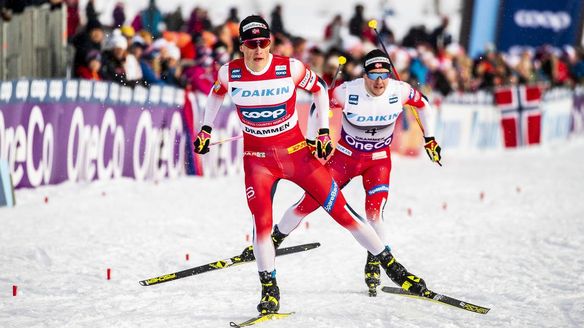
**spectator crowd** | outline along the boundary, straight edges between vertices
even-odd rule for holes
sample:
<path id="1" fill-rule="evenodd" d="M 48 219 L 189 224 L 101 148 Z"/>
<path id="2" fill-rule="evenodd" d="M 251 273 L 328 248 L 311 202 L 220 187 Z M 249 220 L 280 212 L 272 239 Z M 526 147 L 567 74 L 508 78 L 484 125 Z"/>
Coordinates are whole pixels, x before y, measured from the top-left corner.
<path id="1" fill-rule="evenodd" d="M 77 0 L 0 0 L 0 13 L 5 21 L 28 6 L 47 3 L 54 9 L 66 4 L 69 42 L 75 50 L 72 66 L 72 76 L 87 79 L 112 81 L 128 86 L 162 84 L 191 88 L 206 93 L 211 89 L 219 67 L 232 59 L 240 56 L 238 37 L 239 14 L 236 8 L 231 8 L 227 20 L 218 24 L 212 22 L 204 8 L 195 7 L 186 21 L 180 7 L 170 13 L 162 13 L 153 0 L 134 17 L 127 17 L 123 2 L 118 2 L 112 14 L 113 26 L 102 26 L 93 0 L 89 1 L 85 9 L 85 24 L 81 25 L 81 11 Z M 444 16 L 440 25 L 428 31 L 425 25 L 412 27 L 402 40 L 397 40 L 392 31 L 384 22 L 380 22 L 379 37 L 387 48 L 402 79 L 427 90 L 434 90 L 445 96 L 453 92 L 472 92 L 510 84 L 543 82 L 553 86 L 573 86 L 584 82 L 584 50 L 580 47 L 526 49 L 517 53 L 502 53 L 490 46 L 478 57 L 470 58 L 462 46 L 455 43 L 447 28 L 450 20 Z M 340 14 L 333 16 L 323 31 L 324 42 L 315 43 L 295 34 L 286 28 L 282 5 L 276 5 L 267 18 L 273 34 L 272 50 L 274 54 L 294 57 L 306 63 L 329 84 L 338 66 L 338 56 L 343 54 L 348 60 L 337 83 L 359 77 L 362 73 L 360 59 L 367 52 L 377 47 L 377 35 L 367 26 L 368 20 L 363 5 L 357 5 L 348 22 Z"/>

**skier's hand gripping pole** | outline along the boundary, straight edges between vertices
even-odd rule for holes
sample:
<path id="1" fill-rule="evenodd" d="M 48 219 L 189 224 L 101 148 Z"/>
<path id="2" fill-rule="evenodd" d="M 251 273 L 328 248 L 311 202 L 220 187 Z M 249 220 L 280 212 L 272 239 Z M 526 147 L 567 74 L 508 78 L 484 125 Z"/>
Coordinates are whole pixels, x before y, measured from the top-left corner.
<path id="1" fill-rule="evenodd" d="M 212 128 L 208 125 L 204 125 L 201 129 L 196 138 L 193 144 L 194 146 L 194 152 L 200 154 L 205 154 L 210 151 L 209 150 L 209 145 L 211 137 Z"/>
<path id="2" fill-rule="evenodd" d="M 424 137 L 425 141 L 425 143 L 424 147 L 428 155 L 433 162 L 437 162 L 440 166 L 442 166 L 440 162 L 441 156 L 441 148 L 436 141 L 434 137 Z"/>
<path id="3" fill-rule="evenodd" d="M 317 157 L 325 159 L 329 156 L 333 149 L 332 143 L 329 132 L 329 129 L 320 129 L 318 135 L 314 141 L 308 138 L 306 140 L 309 149 L 313 155 L 317 155 Z M 339 64 L 333 77 L 333 79 L 329 87 L 330 90 L 334 89 L 338 76 L 347 60 L 344 56 L 338 56 L 338 62 Z"/>

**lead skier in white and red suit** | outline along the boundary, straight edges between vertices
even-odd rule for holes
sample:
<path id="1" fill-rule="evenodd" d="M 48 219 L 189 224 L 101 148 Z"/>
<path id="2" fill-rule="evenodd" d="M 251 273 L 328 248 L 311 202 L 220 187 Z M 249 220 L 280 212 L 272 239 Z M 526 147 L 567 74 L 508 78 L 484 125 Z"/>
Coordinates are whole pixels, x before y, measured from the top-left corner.
<path id="1" fill-rule="evenodd" d="M 390 78 L 391 62 L 383 51 L 376 49 L 363 56 L 363 77 L 344 83 L 333 90 L 333 100 L 342 110 L 342 131 L 335 152 L 325 166 L 341 189 L 357 176 L 362 176 L 362 181 L 365 192 L 365 209 L 367 219 L 383 242 L 389 243 L 383 225 L 383 210 L 387 202 L 390 188 L 391 156 L 390 148 L 396 123 L 406 104 L 421 109 L 420 116 L 424 121 L 424 112 L 434 110 L 422 94 L 407 83 Z M 287 210 L 279 223 L 273 228 L 282 240 L 296 228 L 304 217 L 318 209 L 320 204 L 306 192 L 299 201 Z M 372 253 L 368 252 L 365 268 L 365 282 L 369 289 L 369 296 L 376 296 L 376 289 L 380 282 L 380 262 Z M 432 161 L 439 161 L 441 150 L 435 140 L 431 126 L 425 124 L 426 141 L 425 148 Z M 317 119 L 317 111 L 312 111 L 307 134 L 309 144 L 313 143 Z"/>
<path id="2" fill-rule="evenodd" d="M 367 221 L 352 210 L 329 172 L 312 154 L 299 127 L 295 104 L 297 87 L 312 93 L 319 119 L 318 135 L 315 139 L 317 155 L 325 160 L 333 150 L 328 127 L 329 100 L 325 83 L 301 62 L 291 58 L 272 55 L 270 51 L 270 30 L 265 20 L 259 16 L 251 15 L 242 20 L 239 29 L 243 57 L 232 61 L 222 67 L 207 102 L 202 127 L 194 143 L 195 152 L 202 154 L 208 152 L 214 120 L 226 94 L 230 95 L 239 116 L 243 130 L 244 156 L 243 160 L 247 201 L 254 221 L 253 252 L 256 259 L 262 288 L 260 301 L 257 308 L 261 314 L 276 313 L 280 307 L 280 292 L 276 281 L 275 258 L 275 249 L 281 241 L 278 235 L 271 236 L 272 224 L 272 200 L 278 180 L 286 179 L 295 183 L 303 189 L 340 224 L 351 232 L 355 239 L 365 248 L 377 257 L 388 275 L 396 284 L 407 287 L 412 292 L 421 294 L 427 289 L 424 281 L 407 271 L 394 257 Z"/>

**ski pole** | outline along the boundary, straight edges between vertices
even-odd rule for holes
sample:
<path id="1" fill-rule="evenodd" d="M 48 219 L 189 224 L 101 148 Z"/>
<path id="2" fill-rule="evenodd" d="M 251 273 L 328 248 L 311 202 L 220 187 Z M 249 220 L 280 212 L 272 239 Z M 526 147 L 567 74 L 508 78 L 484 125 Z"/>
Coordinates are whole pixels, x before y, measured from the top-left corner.
<path id="1" fill-rule="evenodd" d="M 368 26 L 373 29 L 376 35 L 378 42 L 381 46 L 386 54 L 389 60 L 392 71 L 397 80 L 401 81 L 398 73 L 386 48 L 381 39 L 381 37 L 377 29 L 377 22 L 374 18 L 368 22 Z M 407 106 L 412 112 L 414 116 L 416 121 L 420 128 L 424 138 L 426 138 L 425 130 L 421 121 L 418 113 L 416 109 L 412 106 Z M 441 166 L 443 165 L 437 160 L 435 161 Z"/>
<path id="2" fill-rule="evenodd" d="M 330 86 L 331 90 L 334 89 L 336 81 L 337 81 L 338 75 L 342 68 L 346 62 L 346 57 L 342 56 L 339 56 L 338 59 L 339 66 L 337 68 Z"/>
<path id="3" fill-rule="evenodd" d="M 222 144 L 228 142 L 230 142 L 238 140 L 244 137 L 242 136 L 244 135 L 237 135 L 239 136 L 235 136 L 221 140 L 213 142 L 212 142 L 208 145 L 211 146 Z"/>

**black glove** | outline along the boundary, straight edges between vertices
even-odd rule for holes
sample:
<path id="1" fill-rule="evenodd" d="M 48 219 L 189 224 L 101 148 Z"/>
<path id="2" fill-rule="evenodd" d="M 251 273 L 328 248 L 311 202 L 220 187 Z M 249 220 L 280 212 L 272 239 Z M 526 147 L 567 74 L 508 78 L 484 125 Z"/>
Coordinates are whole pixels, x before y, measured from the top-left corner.
<path id="1" fill-rule="evenodd" d="M 322 159 L 326 160 L 331 153 L 333 149 L 332 141 L 330 137 L 328 128 L 322 128 L 317 132 L 319 133 L 316 139 L 316 151 L 318 158 L 322 158 Z"/>
<path id="2" fill-rule="evenodd" d="M 198 134 L 197 137 L 194 142 L 194 152 L 200 154 L 204 154 L 208 152 L 209 152 L 209 147 L 211 135 L 212 128 L 209 126 L 206 125 L 202 126 L 201 130 Z"/>
<path id="3" fill-rule="evenodd" d="M 433 136 L 429 137 L 424 137 L 425 141 L 425 143 L 424 147 L 428 155 L 433 162 L 439 162 L 441 158 L 440 151 L 441 153 L 441 148 L 435 140 L 436 139 Z"/>

